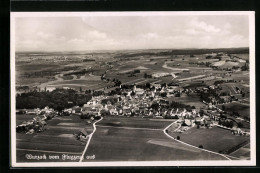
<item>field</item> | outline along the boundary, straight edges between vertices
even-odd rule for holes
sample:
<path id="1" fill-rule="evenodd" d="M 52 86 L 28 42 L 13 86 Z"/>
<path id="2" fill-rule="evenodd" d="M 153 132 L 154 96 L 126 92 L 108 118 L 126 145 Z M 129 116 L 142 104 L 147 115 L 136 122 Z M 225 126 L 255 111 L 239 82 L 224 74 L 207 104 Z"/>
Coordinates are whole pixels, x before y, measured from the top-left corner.
<path id="1" fill-rule="evenodd" d="M 233 102 L 233 103 L 224 104 L 225 108 L 225 111 L 231 112 L 235 111 L 233 112 L 238 112 L 242 118 L 245 116 L 250 117 L 250 106 L 246 104 L 242 104 L 237 102 Z M 220 105 L 217 107 L 222 108 L 222 106 Z"/>
<path id="2" fill-rule="evenodd" d="M 188 96 L 185 94 L 184 94 L 180 97 L 176 97 L 168 98 L 169 101 L 174 101 L 189 105 L 194 106 L 195 106 L 197 110 L 201 110 L 199 109 L 205 107 L 205 104 L 202 102 L 201 101 L 200 96 L 198 94 L 194 93 L 193 93 Z"/>
<path id="3" fill-rule="evenodd" d="M 214 70 L 211 68 L 204 65 L 208 62 L 214 63 L 218 60 L 215 59 L 204 59 L 208 54 L 198 53 L 191 57 L 187 53 L 182 55 L 178 54 L 172 54 L 166 51 L 164 55 L 160 55 L 160 50 L 151 50 L 150 53 L 141 50 L 139 51 L 126 51 L 104 52 L 73 54 L 63 54 L 59 53 L 55 54 L 18 54 L 16 61 L 17 85 L 27 85 L 31 87 L 41 86 L 40 89 L 58 87 L 67 87 L 77 89 L 93 89 L 100 90 L 112 85 L 114 83 L 106 83 L 100 79 L 102 74 L 106 73 L 106 78 L 111 80 L 116 79 L 120 80 L 124 84 L 142 84 L 155 82 L 164 83 L 177 82 L 184 85 L 188 84 L 205 82 L 208 85 L 212 85 L 215 80 L 226 79 L 230 78 L 238 80 L 243 80 L 239 82 L 245 85 L 249 85 L 249 74 L 245 72 L 240 72 L 232 73 L 231 76 L 227 76 L 222 70 Z M 176 75 L 175 79 L 171 76 L 155 78 L 144 78 L 144 73 L 151 75 L 159 73 L 167 73 Z M 83 69 L 92 71 L 91 73 L 81 74 L 74 76 L 73 75 L 63 76 L 64 74 L 81 71 Z M 245 57 L 249 54 L 238 54 L 234 55 L 240 57 Z M 140 72 L 133 75 L 130 74 L 135 70 L 140 70 Z M 45 72 L 42 74 L 35 74 L 35 72 Z M 93 61 L 83 61 L 86 59 L 95 60 Z M 25 74 L 29 74 L 29 76 L 24 76 Z M 94 75 L 95 79 L 92 78 Z M 199 63 L 204 63 L 203 65 Z M 88 75 L 93 75 L 92 77 Z"/>
<path id="4" fill-rule="evenodd" d="M 84 121 L 80 120 L 78 116 L 70 116 L 68 117 L 57 117 L 51 120 L 47 121 L 46 130 L 40 133 L 28 134 L 20 133 L 16 133 L 16 143 L 17 151 L 16 149 L 17 154 L 16 156 L 17 162 L 51 162 L 55 161 L 58 162 L 63 161 L 67 161 L 72 162 L 79 161 L 79 158 L 75 160 L 67 159 L 62 159 L 62 154 L 67 154 L 71 156 L 75 155 L 76 156 L 81 156 L 85 146 L 85 144 L 77 140 L 73 135 L 85 128 L 89 134 L 92 130 L 92 125 L 87 125 Z M 44 153 L 48 158 L 43 160 L 32 159 L 28 159 L 26 154 L 30 154 L 34 156 L 37 155 L 43 156 Z M 58 156 L 60 159 L 52 159 L 48 156 Z"/>
<path id="5" fill-rule="evenodd" d="M 240 58 L 244 60 L 249 60 L 249 54 L 232 54 L 232 56 L 235 56 Z"/>
<path id="6" fill-rule="evenodd" d="M 235 146 L 246 141 L 250 140 L 250 138 L 248 137 L 240 136 L 236 136 L 231 133 L 230 130 L 226 130 L 221 128 L 215 127 L 207 129 L 203 128 L 198 129 L 194 127 L 182 133 L 179 133 L 175 132 L 171 134 L 173 137 L 180 136 L 180 140 L 189 144 L 196 146 L 202 145 L 204 149 L 206 149 L 212 151 L 219 152 L 230 149 Z"/>
<path id="7" fill-rule="evenodd" d="M 172 120 L 153 120 L 137 118 L 129 118 L 107 117 L 97 124 L 97 129 L 84 156 L 85 160 L 82 161 L 131 161 L 168 160 L 221 160 L 225 159 L 224 157 L 188 146 L 175 141 L 166 136 L 163 132 L 164 128 L 174 121 Z M 47 122 L 46 130 L 44 132 L 36 134 L 28 134 L 16 133 L 17 153 L 17 162 L 51 162 L 55 161 L 64 162 L 78 162 L 86 144 L 76 140 L 73 135 L 82 129 L 85 128 L 89 134 L 92 130 L 91 125 L 87 125 L 84 121 L 80 120 L 78 116 L 70 116 L 68 117 L 57 117 Z M 44 153 L 47 159 L 29 159 L 29 156 L 44 156 Z M 171 127 L 170 131 L 174 131 L 178 126 Z M 89 158 L 94 155 L 96 157 L 92 160 L 86 159 Z M 67 155 L 72 157 L 64 157 Z"/>
<path id="8" fill-rule="evenodd" d="M 92 139 L 88 149 L 84 157 L 89 156 L 95 155 L 95 160 L 90 160 L 86 159 L 83 161 L 159 161 L 182 160 L 225 160 L 225 158 L 221 156 L 194 148 L 189 146 L 185 145 L 173 140 L 165 135 L 161 130 L 171 123 L 168 121 L 153 121 L 149 120 L 149 121 L 136 118 L 137 119 L 113 118 L 109 118 L 97 123 L 97 130 L 94 135 Z"/>
<path id="9" fill-rule="evenodd" d="M 230 156 L 236 157 L 240 159 L 245 159 L 243 160 L 248 159 L 250 159 L 250 143 L 245 146 L 230 154 Z"/>
<path id="10" fill-rule="evenodd" d="M 121 117 L 123 118 L 113 117 L 107 117 L 109 118 L 104 118 L 101 122 L 97 123 L 98 128 L 99 127 L 104 126 L 112 126 L 116 128 L 117 127 L 121 127 L 138 128 L 144 128 L 150 129 L 163 130 L 167 125 L 173 121 L 174 120 L 167 121 L 169 120 L 156 120 L 143 118 L 127 118 Z"/>

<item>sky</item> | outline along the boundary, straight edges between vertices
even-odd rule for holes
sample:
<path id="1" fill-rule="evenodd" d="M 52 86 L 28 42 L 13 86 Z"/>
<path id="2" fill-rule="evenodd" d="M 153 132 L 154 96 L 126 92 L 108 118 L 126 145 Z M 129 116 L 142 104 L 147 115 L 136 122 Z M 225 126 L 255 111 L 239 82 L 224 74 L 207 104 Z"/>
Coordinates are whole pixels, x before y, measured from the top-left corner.
<path id="1" fill-rule="evenodd" d="M 249 19 L 248 15 L 200 15 L 193 16 L 189 15 L 185 16 L 184 15 L 178 16 L 174 15 L 160 16 L 141 16 L 94 16 L 54 17 L 20 17 L 15 19 L 15 47 L 16 51 L 75 51 L 102 50 L 117 50 L 140 49 L 172 49 L 195 48 L 220 48 L 249 47 Z"/>

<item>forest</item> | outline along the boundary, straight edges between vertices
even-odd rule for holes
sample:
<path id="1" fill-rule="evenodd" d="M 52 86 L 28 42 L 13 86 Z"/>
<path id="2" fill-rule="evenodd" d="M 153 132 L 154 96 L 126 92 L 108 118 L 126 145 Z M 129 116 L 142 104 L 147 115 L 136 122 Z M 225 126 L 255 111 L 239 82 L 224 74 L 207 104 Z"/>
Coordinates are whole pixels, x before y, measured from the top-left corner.
<path id="1" fill-rule="evenodd" d="M 92 93 L 89 93 L 81 94 L 76 91 L 72 89 L 56 89 L 50 92 L 48 91 L 33 91 L 25 93 L 17 94 L 16 99 L 16 108 L 19 109 L 28 109 L 41 108 L 41 109 L 47 106 L 54 109 L 54 110 L 61 111 L 66 108 L 69 108 L 75 106 L 83 106 L 83 104 L 87 103 L 92 97 Z"/>

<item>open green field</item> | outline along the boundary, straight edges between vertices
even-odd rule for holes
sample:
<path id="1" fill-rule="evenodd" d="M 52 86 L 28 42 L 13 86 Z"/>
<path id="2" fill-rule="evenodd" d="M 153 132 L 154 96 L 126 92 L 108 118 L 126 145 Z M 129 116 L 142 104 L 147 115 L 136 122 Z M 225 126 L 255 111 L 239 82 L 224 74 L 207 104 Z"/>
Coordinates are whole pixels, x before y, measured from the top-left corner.
<path id="1" fill-rule="evenodd" d="M 180 97 L 172 97 L 167 99 L 167 100 L 172 101 L 178 102 L 188 105 L 195 106 L 197 110 L 201 110 L 199 109 L 206 106 L 205 105 L 202 101 L 201 103 L 200 95 L 196 93 L 193 93 L 189 95 L 184 94 Z"/>
<path id="2" fill-rule="evenodd" d="M 230 112 L 238 112 L 243 119 L 243 115 L 244 116 L 250 117 L 250 106 L 246 104 L 242 104 L 237 102 L 233 102 L 233 103 L 224 104 L 225 108 L 225 111 Z M 222 106 L 220 105 L 217 106 L 220 108 L 222 108 Z"/>
<path id="3" fill-rule="evenodd" d="M 97 130 L 94 134 L 86 153 L 84 157 L 88 156 L 95 155 L 95 160 L 90 160 L 86 159 L 82 161 L 159 161 L 182 160 L 226 160 L 224 157 L 211 153 L 204 151 L 185 145 L 173 140 L 165 135 L 161 129 L 172 123 L 168 121 L 163 122 L 159 120 L 157 121 L 145 121 L 141 120 L 142 124 L 137 122 L 141 119 L 131 119 L 131 118 L 127 120 L 122 118 L 119 119 L 115 118 L 110 118 L 112 119 L 107 119 L 102 122 L 103 120 L 97 123 Z M 121 124 L 120 128 L 115 124 Z M 138 123 L 138 126 L 134 125 Z M 101 126 L 102 124 L 107 126 Z"/>
<path id="4" fill-rule="evenodd" d="M 170 121 L 166 120 L 167 121 L 158 120 L 137 118 L 115 117 L 108 117 L 106 118 L 105 118 L 100 122 L 95 125 L 100 126 L 104 126 L 121 127 L 138 128 L 156 129 L 161 130 L 162 130 L 168 125 L 175 120 Z"/>
<path id="5" fill-rule="evenodd" d="M 88 89 L 94 90 L 103 89 L 107 86 L 109 85 L 113 85 L 113 83 L 104 81 L 102 81 L 100 76 L 96 76 L 88 74 L 82 76 L 78 79 L 77 77 L 73 75 L 74 77 L 73 79 L 69 80 L 64 80 L 62 77 L 56 76 L 57 79 L 54 81 L 50 81 L 42 84 L 38 86 L 43 89 L 46 87 L 47 88 L 51 87 L 60 88 L 66 87 L 71 88 L 78 90 L 81 88 L 83 90 L 90 90 Z"/>
<path id="6" fill-rule="evenodd" d="M 231 133 L 230 130 L 226 130 L 221 128 L 215 127 L 207 129 L 203 128 L 197 129 L 195 126 L 187 131 L 182 133 L 177 133 L 177 132 L 170 134 L 174 137 L 180 136 L 180 140 L 189 144 L 196 146 L 202 145 L 204 149 L 205 149 L 216 152 L 220 152 L 229 149 L 246 141 L 250 140 L 250 138 L 249 137 L 241 136 L 236 136 Z"/>
<path id="7" fill-rule="evenodd" d="M 236 56 L 245 60 L 249 60 L 249 54 L 233 54 L 231 55 Z"/>
<path id="8" fill-rule="evenodd" d="M 85 144 L 77 140 L 73 135 L 85 128 L 89 134 L 92 132 L 92 125 L 88 125 L 77 116 L 70 116 L 68 117 L 57 117 L 51 120 L 47 121 L 46 130 L 40 133 L 28 134 L 20 133 L 16 133 L 16 142 L 17 162 L 59 162 L 68 161 L 72 162 L 79 161 L 79 159 L 74 160 L 68 159 L 62 159 L 62 155 L 65 154 L 79 156 L 81 156 L 85 146 Z M 25 154 L 30 154 L 34 156 L 37 155 L 41 155 L 45 154 L 47 156 L 47 160 L 42 160 L 28 159 Z M 52 159 L 48 156 L 55 156 L 59 156 L 59 159 Z"/>
<path id="9" fill-rule="evenodd" d="M 240 159 L 245 159 L 243 160 L 248 159 L 250 159 L 250 143 L 245 146 L 241 148 L 230 154 L 230 156 L 236 157 Z"/>

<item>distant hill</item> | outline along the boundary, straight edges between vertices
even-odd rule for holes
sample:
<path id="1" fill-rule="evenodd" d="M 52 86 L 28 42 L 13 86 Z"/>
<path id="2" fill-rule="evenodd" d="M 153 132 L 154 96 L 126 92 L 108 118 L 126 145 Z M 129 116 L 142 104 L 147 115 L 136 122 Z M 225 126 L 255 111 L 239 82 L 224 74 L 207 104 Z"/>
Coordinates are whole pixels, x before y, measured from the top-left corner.
<path id="1" fill-rule="evenodd" d="M 227 48 L 209 49 L 176 49 L 158 50 L 154 50 L 156 49 L 150 50 L 146 50 L 140 51 L 140 50 L 136 53 L 135 54 L 133 50 L 132 53 L 125 54 L 121 54 L 117 56 L 114 57 L 116 58 L 127 58 L 139 56 L 147 56 L 145 55 L 154 56 L 158 56 L 177 55 L 188 55 L 195 54 L 193 55 L 200 54 L 206 54 L 222 52 L 229 54 L 236 54 L 249 53 L 249 48 L 247 47 L 245 48 Z"/>
<path id="2" fill-rule="evenodd" d="M 71 52 L 67 51 L 63 52 L 16 52 L 17 55 L 24 56 L 42 56 L 51 55 L 55 56 L 62 55 L 81 55 L 102 54 L 107 54 L 107 53 L 111 54 L 115 54 L 114 58 L 126 58 L 140 56 L 153 56 L 151 55 L 158 56 L 176 55 L 203 54 L 208 54 L 213 52 L 215 53 L 219 52 L 223 52 L 229 54 L 236 54 L 249 53 L 249 49 L 248 47 L 244 47 L 242 48 L 228 48 L 208 49 L 148 49 L 128 50 L 103 50 L 83 51 Z"/>

